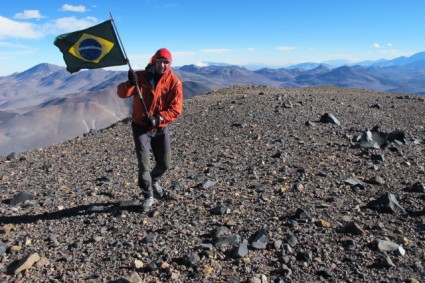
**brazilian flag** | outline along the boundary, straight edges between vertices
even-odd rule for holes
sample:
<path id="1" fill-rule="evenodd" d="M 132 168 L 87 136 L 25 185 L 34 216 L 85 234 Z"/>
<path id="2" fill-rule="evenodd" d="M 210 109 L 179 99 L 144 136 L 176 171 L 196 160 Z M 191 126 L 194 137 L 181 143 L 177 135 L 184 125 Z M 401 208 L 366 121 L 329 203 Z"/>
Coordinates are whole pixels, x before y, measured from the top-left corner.
<path id="1" fill-rule="evenodd" d="M 60 50 L 63 54 L 64 60 L 67 66 L 68 72 L 72 73 L 80 71 L 82 69 L 93 69 L 111 66 L 125 65 L 128 62 L 124 55 L 118 42 L 116 33 L 112 25 L 112 20 L 108 20 L 98 25 L 82 30 L 60 35 L 56 37 L 54 43 Z"/>

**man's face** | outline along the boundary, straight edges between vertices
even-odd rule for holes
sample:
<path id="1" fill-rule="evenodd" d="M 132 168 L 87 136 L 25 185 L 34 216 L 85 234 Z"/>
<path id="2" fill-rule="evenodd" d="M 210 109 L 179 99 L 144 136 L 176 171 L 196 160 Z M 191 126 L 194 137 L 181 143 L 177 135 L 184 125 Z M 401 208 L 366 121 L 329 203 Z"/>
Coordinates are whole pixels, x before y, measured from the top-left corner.
<path id="1" fill-rule="evenodd" d="M 163 58 L 158 58 L 160 59 L 156 59 L 155 62 L 156 73 L 163 75 L 161 74 L 163 74 L 170 68 L 171 62 L 170 60 Z"/>

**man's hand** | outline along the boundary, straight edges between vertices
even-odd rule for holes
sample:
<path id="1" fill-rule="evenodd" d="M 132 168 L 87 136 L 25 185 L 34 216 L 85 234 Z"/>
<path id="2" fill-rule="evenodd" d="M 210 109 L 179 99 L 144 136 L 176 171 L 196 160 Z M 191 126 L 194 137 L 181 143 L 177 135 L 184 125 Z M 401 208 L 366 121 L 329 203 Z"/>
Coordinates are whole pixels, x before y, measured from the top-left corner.
<path id="1" fill-rule="evenodd" d="M 138 78 L 137 75 L 134 71 L 135 70 L 129 69 L 128 74 L 128 82 L 133 86 L 137 85 Z"/>
<path id="2" fill-rule="evenodd" d="M 158 118 L 154 116 L 146 115 L 144 119 L 148 126 L 148 127 L 152 128 L 157 127 L 159 123 L 159 119 Z"/>

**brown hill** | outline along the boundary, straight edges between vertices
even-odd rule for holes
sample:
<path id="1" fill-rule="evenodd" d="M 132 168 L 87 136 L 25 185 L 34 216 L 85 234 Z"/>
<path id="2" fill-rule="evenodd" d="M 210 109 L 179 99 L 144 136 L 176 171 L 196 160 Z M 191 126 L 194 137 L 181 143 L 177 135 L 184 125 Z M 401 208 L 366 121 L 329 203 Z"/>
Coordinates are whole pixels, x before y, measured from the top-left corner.
<path id="1" fill-rule="evenodd" d="M 2 181 L 2 200 L 0 208 L 0 279 L 5 282 L 322 282 L 417 282 L 424 277 L 424 240 L 425 152 L 423 118 L 425 105 L 423 97 L 367 92 L 362 90 L 327 87 L 292 89 L 278 89 L 246 85 L 222 89 L 185 101 L 184 114 L 172 125 L 173 164 L 162 183 L 169 193 L 168 198 L 156 201 L 154 212 L 142 213 L 136 201 L 141 195 L 135 183 L 137 165 L 128 121 L 122 121 L 93 135 L 78 138 L 45 148 L 25 152 L 16 157 L 0 158 L 0 177 Z M 27 257 L 37 263 L 28 262 L 20 269 L 21 264 Z"/>

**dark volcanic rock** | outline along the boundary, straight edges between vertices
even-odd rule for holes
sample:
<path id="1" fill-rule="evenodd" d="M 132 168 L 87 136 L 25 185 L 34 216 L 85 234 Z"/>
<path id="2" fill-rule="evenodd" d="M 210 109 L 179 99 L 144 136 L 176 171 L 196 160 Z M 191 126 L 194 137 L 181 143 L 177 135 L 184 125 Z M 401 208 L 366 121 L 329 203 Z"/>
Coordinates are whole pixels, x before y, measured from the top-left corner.
<path id="1" fill-rule="evenodd" d="M 395 213 L 401 213 L 405 212 L 405 210 L 399 203 L 394 195 L 390 193 L 385 193 L 385 194 L 378 198 L 378 199 L 370 201 L 367 205 L 368 208 L 374 209 L 380 212 Z"/>
<path id="2" fill-rule="evenodd" d="M 20 203 L 24 202 L 28 200 L 32 200 L 36 197 L 34 195 L 28 192 L 22 192 L 18 194 L 11 199 L 9 204 L 12 205 L 16 205 Z"/>
<path id="3" fill-rule="evenodd" d="M 325 113 L 325 114 L 321 116 L 320 121 L 320 122 L 325 123 L 329 123 L 333 124 L 340 125 L 340 121 L 332 114 L 328 113 Z"/>
<path id="4" fill-rule="evenodd" d="M 139 208 L 143 195 L 137 186 L 137 164 L 129 120 L 124 120 L 106 129 L 49 147 L 20 153 L 18 158 L 0 158 L 1 201 L 0 206 L 0 282 L 116 282 L 130 278 L 135 282 L 412 282 L 423 278 L 424 223 L 423 216 L 425 160 L 424 123 L 425 104 L 422 98 L 412 95 L 407 99 L 397 99 L 398 95 L 324 86 L 293 89 L 282 89 L 245 85 L 222 89 L 185 101 L 183 115 L 170 125 L 172 144 L 172 164 L 161 183 L 167 193 L 166 197 L 156 200 L 152 211 L 146 214 Z M 13 266 L 28 255 L 39 254 L 41 259 L 15 275 Z M 339 125 L 322 123 L 304 125 L 305 121 L 318 121 L 324 112 L 338 117 Z M 9 202 L 22 191 L 36 197 L 10 206 Z M 359 146 L 360 141 L 369 137 L 373 146 Z M 376 104 L 385 105 L 379 109 L 367 106 Z M 371 135 L 365 135 L 365 129 L 371 129 Z"/>

